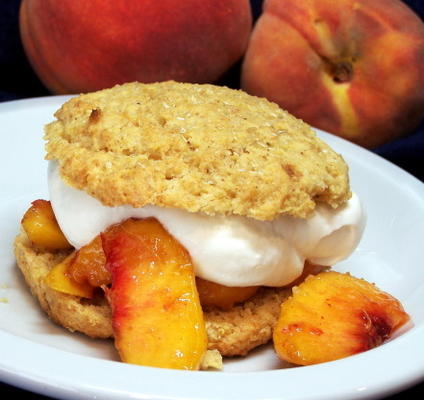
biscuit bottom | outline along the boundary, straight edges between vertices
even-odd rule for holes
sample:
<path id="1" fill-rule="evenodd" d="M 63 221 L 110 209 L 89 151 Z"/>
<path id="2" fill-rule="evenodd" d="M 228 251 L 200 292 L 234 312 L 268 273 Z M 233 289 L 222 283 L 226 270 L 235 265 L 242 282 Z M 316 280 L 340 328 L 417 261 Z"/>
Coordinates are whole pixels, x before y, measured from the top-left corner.
<path id="1" fill-rule="evenodd" d="M 110 307 L 104 296 L 100 295 L 93 299 L 85 299 L 59 292 L 48 287 L 44 282 L 44 278 L 54 266 L 65 258 L 70 252 L 62 252 L 56 253 L 42 252 L 34 248 L 24 233 L 20 233 L 16 238 L 14 248 L 18 266 L 22 272 L 33 294 L 38 300 L 42 308 L 52 320 L 71 331 L 78 331 L 94 338 L 109 338 L 113 336 Z M 291 293 L 291 289 L 283 288 L 261 288 L 254 296 L 242 304 L 225 311 L 215 308 L 204 308 L 204 314 L 208 338 L 208 350 L 216 349 L 224 356 L 234 356 L 245 355 L 252 349 L 269 341 L 272 336 L 272 330 L 278 319 L 281 304 Z"/>

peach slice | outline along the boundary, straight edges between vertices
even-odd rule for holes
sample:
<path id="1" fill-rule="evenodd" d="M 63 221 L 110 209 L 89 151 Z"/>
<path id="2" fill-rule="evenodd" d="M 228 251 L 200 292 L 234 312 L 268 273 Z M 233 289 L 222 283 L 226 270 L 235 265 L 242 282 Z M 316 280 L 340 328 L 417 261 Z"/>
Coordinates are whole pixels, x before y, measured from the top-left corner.
<path id="1" fill-rule="evenodd" d="M 53 268 L 46 277 L 45 282 L 49 287 L 60 292 L 86 298 L 92 298 L 96 287 L 100 287 L 109 284 L 111 280 L 110 273 L 105 267 L 106 258 L 103 251 L 101 237 L 99 235 L 88 244 L 84 246 L 77 251 L 73 251 L 67 258 Z"/>
<path id="2" fill-rule="evenodd" d="M 80 283 L 74 280 L 68 273 L 69 267 L 72 263 L 76 255 L 73 251 L 68 257 L 54 267 L 45 278 L 45 284 L 52 289 L 56 290 L 60 292 L 80 297 L 87 298 L 92 298 L 94 291 L 94 287 L 86 283 Z"/>
<path id="3" fill-rule="evenodd" d="M 77 282 L 84 284 L 88 284 L 94 287 L 100 287 L 109 284 L 111 280 L 111 276 L 105 265 L 106 263 L 106 258 L 103 250 L 101 237 L 98 235 L 88 244 L 82 247 L 77 251 L 75 256 L 68 268 L 68 274 Z"/>
<path id="4" fill-rule="evenodd" d="M 29 239 L 34 245 L 43 249 L 52 251 L 57 250 L 71 249 L 72 247 L 62 232 L 57 222 L 51 206 L 50 201 L 40 199 L 32 202 L 32 206 L 27 210 L 22 219 L 21 223 Z"/>
<path id="5" fill-rule="evenodd" d="M 212 306 L 227 310 L 233 307 L 234 304 L 242 302 L 253 296 L 259 288 L 258 286 L 242 287 L 230 287 L 199 278 L 196 278 L 196 284 L 199 294 L 200 301 L 203 306 Z"/>
<path id="6" fill-rule="evenodd" d="M 230 287 L 199 278 L 196 278 L 196 283 L 200 299 L 202 306 L 210 306 L 217 307 L 223 310 L 228 310 L 238 303 L 244 302 L 255 294 L 259 288 L 259 286 L 240 287 Z M 315 275 L 327 268 L 327 267 L 322 266 L 310 263 L 306 260 L 302 275 L 289 285 L 287 286 L 290 287 L 300 284 L 307 276 L 312 274 Z"/>
<path id="7" fill-rule="evenodd" d="M 409 317 L 398 300 L 386 293 L 378 289 L 375 285 L 347 274 L 330 271 L 310 276 L 301 284 L 293 289 L 293 294 L 281 307 L 281 313 L 273 334 L 274 346 L 279 357 L 294 364 L 307 365 L 335 360 L 371 349 L 381 344 L 392 336 L 393 332 L 408 322 Z"/>
<path id="8" fill-rule="evenodd" d="M 129 219 L 101 235 L 107 262 L 106 267 L 110 270 L 112 278 L 112 287 L 105 292 L 112 308 L 112 319 L 115 341 L 115 346 L 124 362 L 147 366 L 178 369 L 198 369 L 202 358 L 207 348 L 207 338 L 203 315 L 196 287 L 193 267 L 187 251 L 154 219 L 137 220 Z"/>

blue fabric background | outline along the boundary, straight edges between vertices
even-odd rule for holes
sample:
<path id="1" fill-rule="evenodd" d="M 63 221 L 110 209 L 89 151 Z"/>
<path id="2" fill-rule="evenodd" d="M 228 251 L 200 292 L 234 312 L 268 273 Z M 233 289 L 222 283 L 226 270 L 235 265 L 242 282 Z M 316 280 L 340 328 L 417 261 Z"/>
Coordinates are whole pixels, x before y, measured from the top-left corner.
<path id="1" fill-rule="evenodd" d="M 0 101 L 4 101 L 22 98 L 48 95 L 49 93 L 33 72 L 25 56 L 20 39 L 18 21 L 18 11 L 21 0 L 0 0 Z M 416 176 L 420 180 L 424 181 L 424 120 L 420 126 L 406 137 L 381 146 L 372 151 L 391 161 Z M 239 75 L 239 65 L 233 68 L 220 82 L 231 87 L 237 87 Z M 420 17 L 424 20 L 424 0 L 404 0 Z M 262 0 L 251 0 L 252 8 L 255 20 L 259 15 L 261 11 Z"/>

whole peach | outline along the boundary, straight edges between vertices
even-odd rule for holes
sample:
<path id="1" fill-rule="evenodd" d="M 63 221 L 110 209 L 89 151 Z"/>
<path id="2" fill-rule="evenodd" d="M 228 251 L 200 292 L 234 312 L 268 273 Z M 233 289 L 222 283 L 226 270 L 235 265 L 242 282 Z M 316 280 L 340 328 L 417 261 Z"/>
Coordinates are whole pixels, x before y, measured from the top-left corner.
<path id="1" fill-rule="evenodd" d="M 54 93 L 71 93 L 92 91 L 128 81 L 154 82 L 170 79 L 200 83 L 216 81 L 244 54 L 251 28 L 252 20 L 249 0 L 163 0 L 159 1 L 141 0 L 23 0 L 20 11 L 20 26 L 23 45 L 30 62 L 43 83 Z"/>
<path id="2" fill-rule="evenodd" d="M 266 97 L 317 128 L 331 132 L 366 147 L 371 148 L 406 134 L 416 127 L 424 116 L 424 23 L 408 7 L 398 0 L 303 0 L 266 0 L 264 10 L 253 31 L 244 62 L 242 73 L 242 88 L 249 93 Z"/>

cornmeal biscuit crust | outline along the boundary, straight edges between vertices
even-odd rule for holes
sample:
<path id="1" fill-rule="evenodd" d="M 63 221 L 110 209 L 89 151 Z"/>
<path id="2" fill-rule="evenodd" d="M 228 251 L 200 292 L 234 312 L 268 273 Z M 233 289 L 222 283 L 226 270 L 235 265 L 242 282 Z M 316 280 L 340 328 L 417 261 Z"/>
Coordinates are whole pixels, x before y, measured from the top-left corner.
<path id="1" fill-rule="evenodd" d="M 45 132 L 47 159 L 59 161 L 62 176 L 67 183 L 92 195 L 108 206 L 127 204 L 138 207 L 150 204 L 209 214 L 236 214 L 269 221 L 280 214 L 289 214 L 298 217 L 307 217 L 313 210 L 317 202 L 324 202 L 336 207 L 344 203 L 350 196 L 347 167 L 343 159 L 317 137 L 308 126 L 269 101 L 248 95 L 244 92 L 216 86 L 169 82 L 151 84 L 129 83 L 109 89 L 79 96 L 65 103 L 55 115 L 57 120 L 46 126 Z"/>
<path id="2" fill-rule="evenodd" d="M 108 338 L 113 336 L 111 321 L 111 310 L 104 296 L 100 296 L 93 300 L 89 300 L 59 292 L 46 286 L 43 279 L 53 267 L 67 256 L 69 252 L 52 253 L 37 251 L 29 241 L 25 233 L 20 233 L 15 240 L 15 254 L 18 266 L 22 272 L 31 291 L 50 318 L 71 331 L 78 331 L 95 338 Z M 219 350 L 223 356 L 245 355 L 251 349 L 269 341 L 272 336 L 272 329 L 278 320 L 281 302 L 291 294 L 291 289 L 279 289 L 263 288 L 253 297 L 242 305 L 238 305 L 227 311 L 212 309 L 205 310 L 204 315 L 208 338 L 208 348 Z"/>

